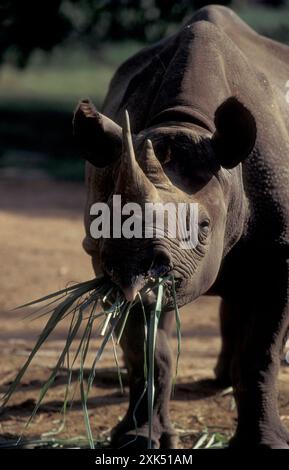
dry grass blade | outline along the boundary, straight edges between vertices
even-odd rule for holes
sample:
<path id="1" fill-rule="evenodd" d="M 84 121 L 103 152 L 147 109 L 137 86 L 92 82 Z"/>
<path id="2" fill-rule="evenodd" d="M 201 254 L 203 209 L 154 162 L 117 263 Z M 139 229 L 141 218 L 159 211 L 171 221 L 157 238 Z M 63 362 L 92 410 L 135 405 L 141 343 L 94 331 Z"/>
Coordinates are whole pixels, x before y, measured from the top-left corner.
<path id="1" fill-rule="evenodd" d="M 216 433 L 212 433 L 205 429 L 201 434 L 195 443 L 193 447 L 193 449 L 217 449 L 224 448 L 228 446 L 228 436 L 225 435 L 218 432 Z"/>

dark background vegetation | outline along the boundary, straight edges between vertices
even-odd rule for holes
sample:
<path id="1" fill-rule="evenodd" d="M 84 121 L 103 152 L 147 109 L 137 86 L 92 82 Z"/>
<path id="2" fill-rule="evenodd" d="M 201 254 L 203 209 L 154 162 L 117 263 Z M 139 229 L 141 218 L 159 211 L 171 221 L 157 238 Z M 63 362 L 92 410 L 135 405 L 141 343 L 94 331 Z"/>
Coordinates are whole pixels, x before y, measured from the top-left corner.
<path id="1" fill-rule="evenodd" d="M 83 163 L 75 156 L 71 128 L 72 111 L 80 97 L 89 96 L 100 106 L 113 72 L 118 65 L 141 47 L 175 31 L 198 8 L 211 3 L 217 3 L 231 6 L 241 17 L 262 34 L 289 44 L 289 6 L 287 0 L 249 1 L 241 0 L 217 2 L 197 0 L 77 0 L 0 0 L 0 174 L 5 177 L 16 174 L 31 175 L 44 172 L 59 178 L 78 179 L 83 178 Z"/>

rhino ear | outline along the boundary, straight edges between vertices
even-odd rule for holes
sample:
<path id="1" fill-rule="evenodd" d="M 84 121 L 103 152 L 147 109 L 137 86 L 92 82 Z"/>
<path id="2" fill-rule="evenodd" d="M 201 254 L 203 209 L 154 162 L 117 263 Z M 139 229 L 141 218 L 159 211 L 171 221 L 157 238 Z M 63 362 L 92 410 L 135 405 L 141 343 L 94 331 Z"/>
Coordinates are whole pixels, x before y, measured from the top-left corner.
<path id="1" fill-rule="evenodd" d="M 98 112 L 92 103 L 88 100 L 82 100 L 79 104 L 75 111 L 73 121 L 73 130 L 76 143 L 80 154 L 93 165 L 97 167 L 104 167 L 114 162 L 120 156 L 122 147 L 122 128 L 110 119 Z"/>
<path id="2" fill-rule="evenodd" d="M 216 130 L 212 140 L 212 146 L 222 167 L 230 169 L 234 167 L 246 159 L 252 150 L 255 144 L 257 131 L 255 119 L 249 110 L 241 103 L 235 97 L 231 97 L 221 104 L 215 112 L 215 124 Z"/>

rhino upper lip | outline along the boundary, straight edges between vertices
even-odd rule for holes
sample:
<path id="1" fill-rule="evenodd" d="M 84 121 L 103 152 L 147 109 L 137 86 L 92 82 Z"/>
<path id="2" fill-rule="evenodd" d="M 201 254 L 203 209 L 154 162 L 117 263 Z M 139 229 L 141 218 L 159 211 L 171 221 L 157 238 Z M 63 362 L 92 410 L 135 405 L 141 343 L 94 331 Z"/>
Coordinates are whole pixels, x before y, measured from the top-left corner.
<path id="1" fill-rule="evenodd" d="M 172 260 L 168 266 L 163 265 L 163 270 L 161 270 L 162 266 L 156 266 L 160 269 L 152 269 L 152 265 L 146 272 L 139 273 L 139 275 L 143 280 L 143 286 L 139 289 L 140 295 L 146 295 L 147 291 L 155 293 L 154 285 L 159 277 L 166 278 L 164 282 L 164 287 L 168 293 L 172 290 L 173 284 L 171 277 L 174 277 L 175 285 L 177 289 L 180 287 L 182 281 L 182 277 L 178 271 L 175 268 L 173 261 Z M 116 274 L 115 268 L 110 271 L 106 267 L 106 262 L 103 265 L 103 272 L 106 278 L 113 282 L 114 284 L 122 289 L 121 283 L 117 282 L 117 279 L 112 279 L 112 272 Z M 117 278 L 122 279 L 121 271 L 122 272 L 121 266 L 117 268 L 118 274 Z M 109 262 L 108 265 L 110 267 Z"/>

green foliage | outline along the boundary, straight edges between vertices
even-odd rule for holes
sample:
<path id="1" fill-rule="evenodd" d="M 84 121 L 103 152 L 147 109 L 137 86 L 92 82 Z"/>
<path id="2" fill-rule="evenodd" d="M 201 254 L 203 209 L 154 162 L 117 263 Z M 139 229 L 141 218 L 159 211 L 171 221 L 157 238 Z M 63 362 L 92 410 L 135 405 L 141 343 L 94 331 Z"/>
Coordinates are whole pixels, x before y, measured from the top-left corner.
<path id="1" fill-rule="evenodd" d="M 57 178 L 64 179 L 83 180 L 83 164 L 76 153 L 72 133 L 72 116 L 78 100 L 90 96 L 99 110 L 116 67 L 148 42 L 175 31 L 199 5 L 197 1 L 149 0 L 49 0 L 49 11 L 46 16 L 47 0 L 35 7 L 35 1 L 0 0 L 0 63 L 4 61 L 0 70 L 0 170 L 17 172 L 17 167 L 27 170 L 38 168 Z M 266 7 L 248 0 L 234 0 L 231 5 L 245 22 L 260 33 L 289 44 L 289 0 L 280 8 Z M 49 28 L 40 28 L 45 16 L 45 23 L 50 22 Z M 25 65 L 29 59 L 28 67 L 15 68 L 15 64 Z M 20 14 L 24 6 L 25 14 Z"/>
<path id="2" fill-rule="evenodd" d="M 95 49 L 106 40 L 117 41 L 132 38 L 147 42 L 157 40 L 169 32 L 172 24 L 180 22 L 195 9 L 210 3 L 215 3 L 205 0 L 133 0 L 48 0 L 40 2 L 36 0 L 7 0 L 0 3 L 0 60 L 17 64 L 22 67 L 26 65 L 32 51 L 36 49 L 51 50 L 54 46 L 63 42 L 81 43 L 90 49 Z M 229 4 L 231 0 L 222 0 L 219 4 Z"/>
<path id="3" fill-rule="evenodd" d="M 67 0 L 45 0 L 41 2 L 37 0 L 2 0 L 0 4 L 0 62 L 3 61 L 16 64 L 21 67 L 25 66 L 33 51 L 40 49 L 48 52 L 58 44 L 82 45 L 89 50 L 96 50 L 105 42 L 132 39 L 143 42 L 153 42 L 170 33 L 176 26 L 183 22 L 197 9 L 209 4 L 233 5 L 237 8 L 242 7 L 247 9 L 254 8 L 253 2 L 242 0 L 222 0 L 218 2 L 207 0 Z M 287 0 L 261 0 L 257 3 L 270 7 L 271 12 L 279 9 L 288 3 Z M 264 7 L 258 12 L 262 18 Z M 284 33 L 281 29 L 280 34 L 282 39 Z"/>
<path id="4" fill-rule="evenodd" d="M 34 0 L 5 0 L 0 2 L 0 60 L 8 58 L 22 67 L 26 64 L 32 50 L 38 48 L 45 50 L 49 50 L 64 39 L 69 33 L 71 29 L 71 25 L 68 19 L 60 10 L 61 0 L 52 0 L 41 2 Z"/>
<path id="5" fill-rule="evenodd" d="M 289 5 L 285 5 L 281 8 L 265 7 L 267 8 L 255 5 L 250 7 L 243 8 L 237 12 L 243 20 L 259 33 L 276 40 L 282 42 L 289 44 Z"/>
<path id="6" fill-rule="evenodd" d="M 90 97 L 98 108 L 100 108 L 111 78 L 117 65 L 136 52 L 143 45 L 130 41 L 124 41 L 120 44 L 106 44 L 95 54 L 80 47 L 58 47 L 49 55 L 40 51 L 35 51 L 32 55 L 28 67 L 20 70 L 5 63 L 0 70 L 0 168 L 7 168 L 13 170 L 22 167 L 26 172 L 38 168 L 59 179 L 83 180 L 83 173 L 84 163 L 76 152 L 72 132 L 72 124 L 73 112 L 80 98 Z"/>

